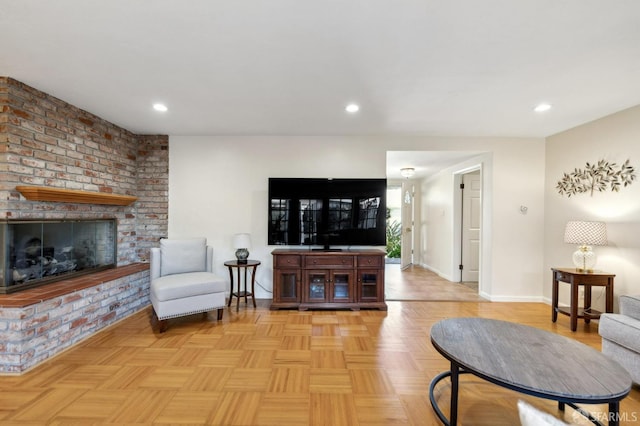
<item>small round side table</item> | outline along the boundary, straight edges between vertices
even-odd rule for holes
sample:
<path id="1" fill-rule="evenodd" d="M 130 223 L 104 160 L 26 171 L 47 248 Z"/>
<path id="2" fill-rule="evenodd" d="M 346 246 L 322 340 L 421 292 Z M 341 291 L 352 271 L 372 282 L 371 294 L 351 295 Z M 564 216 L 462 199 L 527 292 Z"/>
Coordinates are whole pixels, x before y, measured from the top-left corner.
<path id="1" fill-rule="evenodd" d="M 261 262 L 256 260 L 248 260 L 242 263 L 237 260 L 224 261 L 224 265 L 228 267 L 230 278 L 230 294 L 228 303 L 228 307 L 230 307 L 234 296 L 236 297 L 236 311 L 239 310 L 240 297 L 244 297 L 246 305 L 248 296 L 252 298 L 254 308 L 256 308 L 255 296 L 254 295 L 255 277 L 257 266 L 261 264 Z M 251 291 L 247 291 L 247 271 L 252 268 L 251 275 Z M 234 278 L 233 269 L 236 269 L 237 283 L 237 291 L 234 292 Z M 241 290 L 241 270 L 244 270 L 244 290 Z"/>

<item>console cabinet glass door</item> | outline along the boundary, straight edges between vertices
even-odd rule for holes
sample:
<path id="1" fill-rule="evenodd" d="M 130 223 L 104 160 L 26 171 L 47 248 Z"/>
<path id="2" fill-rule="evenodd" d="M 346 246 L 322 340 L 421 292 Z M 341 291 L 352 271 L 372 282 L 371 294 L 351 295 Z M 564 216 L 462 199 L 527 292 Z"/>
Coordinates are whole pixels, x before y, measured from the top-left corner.
<path id="1" fill-rule="evenodd" d="M 354 298 L 352 294 L 353 273 L 350 271 L 332 271 L 331 276 L 331 283 L 332 295 L 331 302 L 352 302 Z"/>
<path id="2" fill-rule="evenodd" d="M 320 303 L 327 302 L 329 298 L 329 294 L 328 290 L 329 284 L 329 271 L 317 270 L 319 271 L 307 271 L 305 283 L 306 287 L 305 302 Z"/>
<path id="3" fill-rule="evenodd" d="M 381 280 L 381 273 L 377 270 L 373 269 L 371 270 L 358 270 L 358 281 L 360 292 L 359 297 L 359 301 L 364 302 L 376 302 L 380 300 L 383 300 Z"/>
<path id="4" fill-rule="evenodd" d="M 280 269 L 277 272 L 275 286 L 274 288 L 277 293 L 275 298 L 280 302 L 294 302 L 292 303 L 300 302 L 300 294 L 299 285 L 300 279 L 299 270 L 293 269 L 294 270 Z"/>
<path id="5" fill-rule="evenodd" d="M 305 302 L 310 303 L 353 302 L 354 298 L 353 291 L 353 271 L 329 270 L 313 270 L 306 273 L 305 288 Z"/>

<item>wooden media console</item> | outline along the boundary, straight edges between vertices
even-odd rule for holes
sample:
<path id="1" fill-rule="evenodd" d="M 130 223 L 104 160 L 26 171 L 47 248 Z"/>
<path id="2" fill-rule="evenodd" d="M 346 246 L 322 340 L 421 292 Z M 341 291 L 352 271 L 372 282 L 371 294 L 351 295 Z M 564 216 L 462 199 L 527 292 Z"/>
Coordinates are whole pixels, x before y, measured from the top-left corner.
<path id="1" fill-rule="evenodd" d="M 348 309 L 357 310 L 364 308 L 386 310 L 387 306 L 384 299 L 384 286 L 385 254 L 382 250 L 371 249 L 336 251 L 319 251 L 299 249 L 277 249 L 272 252 L 273 258 L 273 302 L 270 309 L 296 308 L 300 310 L 315 309 Z"/>

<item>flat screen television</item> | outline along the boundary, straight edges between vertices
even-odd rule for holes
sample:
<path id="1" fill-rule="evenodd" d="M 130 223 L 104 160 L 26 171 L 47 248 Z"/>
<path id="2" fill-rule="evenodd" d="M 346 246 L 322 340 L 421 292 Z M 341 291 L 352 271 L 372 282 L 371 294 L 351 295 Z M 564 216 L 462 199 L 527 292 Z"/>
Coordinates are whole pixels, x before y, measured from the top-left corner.
<path id="1" fill-rule="evenodd" d="M 310 178 L 269 178 L 268 198 L 269 202 L 268 245 L 308 246 L 314 248 L 321 245 L 323 250 L 333 250 L 330 246 L 386 246 L 386 179 L 332 179 Z"/>

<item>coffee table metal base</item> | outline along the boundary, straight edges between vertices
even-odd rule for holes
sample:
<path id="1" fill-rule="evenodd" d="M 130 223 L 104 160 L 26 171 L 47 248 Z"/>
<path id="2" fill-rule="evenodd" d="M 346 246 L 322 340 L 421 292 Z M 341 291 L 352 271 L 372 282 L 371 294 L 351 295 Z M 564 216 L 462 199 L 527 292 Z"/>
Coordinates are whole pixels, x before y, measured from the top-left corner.
<path id="1" fill-rule="evenodd" d="M 470 373 L 465 371 L 460 371 L 459 368 L 452 366 L 452 371 L 449 371 L 441 373 L 432 380 L 429 390 L 429 396 L 430 402 L 434 411 L 440 420 L 445 425 L 457 424 L 457 408 L 458 396 L 459 374 Z M 446 417 L 439 407 L 434 395 L 435 388 L 438 383 L 447 377 L 451 377 L 451 391 L 450 414 L 449 418 Z"/>
<path id="2" fill-rule="evenodd" d="M 439 374 L 431 381 L 429 389 L 429 398 L 433 409 L 439 419 L 444 425 L 451 426 L 457 425 L 459 381 L 460 374 L 473 374 L 472 372 L 463 370 L 456 364 L 451 362 L 451 371 L 447 371 Z M 435 388 L 439 382 L 447 378 L 451 378 L 450 414 L 448 419 L 439 407 L 434 395 Z M 589 413 L 570 401 L 558 401 L 558 406 L 561 411 L 564 411 L 566 405 L 568 405 L 596 425 L 603 426 L 600 422 Z M 619 402 L 609 402 L 608 426 L 619 426 Z M 541 397 L 545 398 L 545 395 L 537 395 L 532 393 L 533 396 Z"/>

